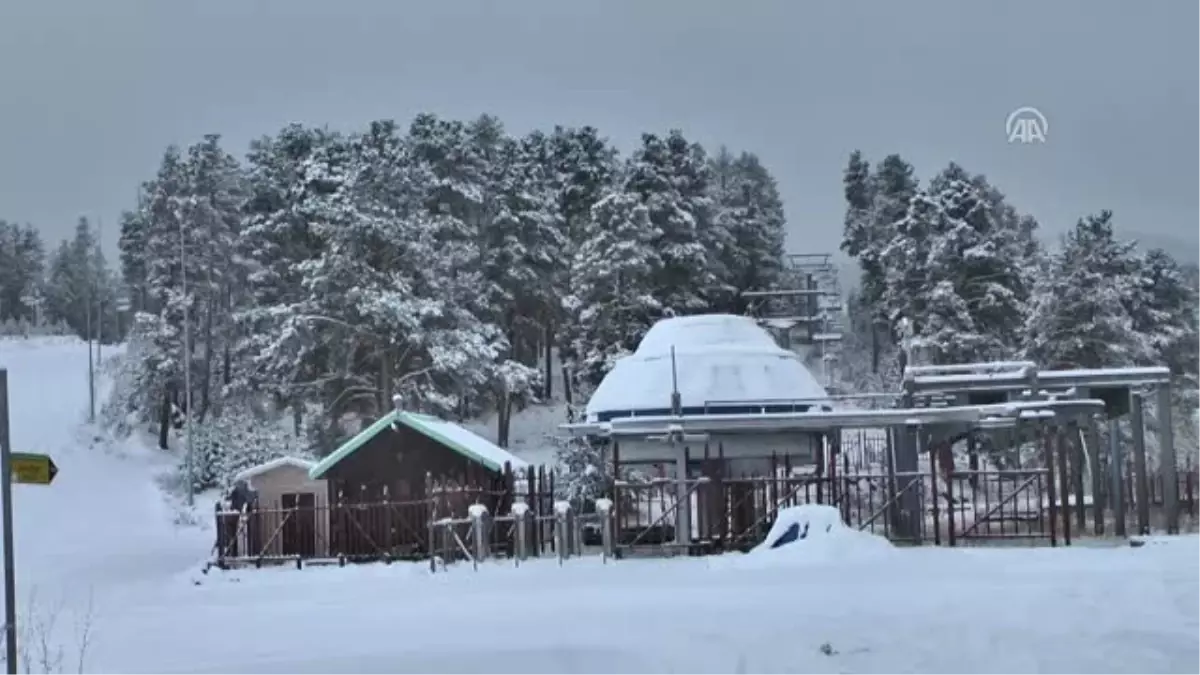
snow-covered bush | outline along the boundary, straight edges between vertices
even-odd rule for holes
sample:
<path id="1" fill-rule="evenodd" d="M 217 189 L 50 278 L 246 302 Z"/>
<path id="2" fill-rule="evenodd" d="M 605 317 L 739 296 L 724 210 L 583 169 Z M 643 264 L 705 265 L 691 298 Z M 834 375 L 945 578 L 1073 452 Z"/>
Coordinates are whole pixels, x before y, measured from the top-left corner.
<path id="1" fill-rule="evenodd" d="M 196 425 L 193 431 L 194 466 L 193 487 L 198 491 L 214 488 L 227 489 L 236 474 L 251 467 L 284 455 L 304 456 L 303 443 L 282 424 L 266 415 L 256 414 L 252 406 L 230 406 L 219 416 L 213 416 Z M 181 474 L 186 480 L 186 455 L 180 461 Z"/>
<path id="2" fill-rule="evenodd" d="M 556 498 L 568 500 L 576 504 L 588 502 L 604 495 L 611 481 L 610 467 L 605 460 L 602 446 L 600 442 L 578 437 L 553 437 L 556 448 L 556 458 L 561 469 L 556 485 Z"/>
<path id="3" fill-rule="evenodd" d="M 105 361 L 102 365 L 112 384 L 107 399 L 102 403 L 99 418 L 101 427 L 119 437 L 128 437 L 139 424 L 149 420 L 149 415 L 158 409 L 160 390 L 156 385 L 150 365 L 149 355 L 152 348 L 146 336 L 153 318 L 140 314 L 127 339 L 124 352 Z"/>

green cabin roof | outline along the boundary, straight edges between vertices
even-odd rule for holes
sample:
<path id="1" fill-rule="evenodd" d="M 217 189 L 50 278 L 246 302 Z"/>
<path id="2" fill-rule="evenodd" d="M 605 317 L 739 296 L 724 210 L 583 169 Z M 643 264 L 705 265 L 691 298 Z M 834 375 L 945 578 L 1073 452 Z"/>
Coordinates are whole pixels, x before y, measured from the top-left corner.
<path id="1" fill-rule="evenodd" d="M 506 462 L 515 470 L 525 468 L 527 463 L 484 438 L 458 425 L 431 415 L 403 411 L 392 411 L 361 431 L 343 444 L 309 470 L 309 478 L 315 480 L 322 479 L 328 471 L 394 424 L 402 424 L 470 460 L 497 472 L 503 471 Z"/>

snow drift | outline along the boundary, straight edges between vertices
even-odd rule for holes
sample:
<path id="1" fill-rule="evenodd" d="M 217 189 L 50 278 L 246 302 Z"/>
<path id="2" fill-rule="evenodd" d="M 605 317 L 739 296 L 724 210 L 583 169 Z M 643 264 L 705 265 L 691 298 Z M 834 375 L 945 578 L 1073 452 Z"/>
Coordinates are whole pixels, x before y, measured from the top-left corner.
<path id="1" fill-rule="evenodd" d="M 892 545 L 883 537 L 848 527 L 842 522 L 840 514 L 836 508 L 825 505 L 802 505 L 781 509 L 764 542 L 750 551 L 746 558 L 764 562 L 775 560 L 791 562 L 825 562 L 873 559 L 894 551 Z"/>

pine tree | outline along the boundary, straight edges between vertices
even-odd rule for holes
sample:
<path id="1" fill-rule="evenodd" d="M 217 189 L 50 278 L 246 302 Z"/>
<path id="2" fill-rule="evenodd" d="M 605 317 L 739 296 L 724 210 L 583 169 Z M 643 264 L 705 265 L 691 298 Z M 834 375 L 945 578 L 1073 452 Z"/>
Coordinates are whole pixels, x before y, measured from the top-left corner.
<path id="1" fill-rule="evenodd" d="M 714 232 L 729 236 L 711 253 L 720 259 L 719 269 L 724 274 L 727 285 L 739 291 L 774 288 L 781 280 L 783 269 L 785 226 L 783 207 L 774 179 L 754 154 L 743 153 L 736 158 L 723 147 L 711 162 L 713 199 L 715 203 Z M 709 304 L 713 310 L 741 314 L 748 309 L 743 298 L 737 294 L 723 298 L 713 297 Z"/>
<path id="2" fill-rule="evenodd" d="M 841 249 L 857 261 L 861 270 L 860 285 L 860 303 L 870 309 L 871 372 L 879 374 L 884 353 L 889 351 L 894 338 L 895 326 L 883 302 L 888 284 L 906 283 L 901 272 L 886 266 L 883 259 L 887 248 L 893 244 L 902 220 L 908 215 L 912 200 L 917 196 L 918 186 L 912 167 L 898 155 L 889 155 L 872 171 L 860 151 L 854 151 L 843 174 L 843 188 L 847 205 Z M 897 253 L 893 247 L 892 256 Z"/>
<path id="3" fill-rule="evenodd" d="M 1034 289 L 1032 307 L 1026 321 L 1025 355 L 1047 368 L 1098 368 L 1130 366 L 1145 360 L 1148 346 L 1136 333 L 1125 303 L 1133 285 L 1133 244 L 1118 241 L 1114 235 L 1111 212 L 1103 211 L 1079 221 L 1064 238 L 1061 251 L 1052 257 L 1047 274 Z"/>
<path id="4" fill-rule="evenodd" d="M 652 134 L 644 134 L 641 147 L 634 154 L 627 169 L 623 191 L 640 196 L 655 233 L 653 244 L 662 262 L 654 282 L 663 311 L 666 315 L 681 315 L 705 311 L 711 297 L 730 297 L 738 290 L 728 283 L 728 271 L 717 268 L 721 256 L 732 244 L 728 233 L 713 223 L 713 205 L 709 190 L 710 173 L 705 154 L 700 146 L 687 141 L 679 131 L 671 131 L 665 139 Z"/>
<path id="5" fill-rule="evenodd" d="M 546 141 L 548 147 L 546 160 L 547 174 L 556 208 L 555 219 L 565 235 L 565 251 L 557 259 L 554 272 L 556 303 L 554 308 L 555 336 L 547 345 L 548 353 L 551 341 L 557 343 L 564 371 L 565 396 L 568 402 L 574 402 L 573 390 L 579 383 L 576 378 L 580 356 L 573 351 L 582 334 L 574 313 L 563 302 L 573 295 L 572 252 L 579 250 L 590 234 L 592 207 L 613 188 L 620 172 L 616 150 L 592 127 L 572 128 L 557 127 Z M 545 394 L 549 399 L 554 374 L 550 370 L 551 356 L 545 355 Z"/>
<path id="6" fill-rule="evenodd" d="M 44 246 L 37 230 L 28 225 L 23 227 L 0 220 L 0 320 L 24 321 L 31 324 L 37 320 L 38 308 L 30 301 L 41 293 L 45 262 Z"/>
<path id="7" fill-rule="evenodd" d="M 604 198 L 593 207 L 592 234 L 575 255 L 572 270 L 572 287 L 574 291 L 567 304 L 580 328 L 573 350 L 579 357 L 580 376 L 591 385 L 596 386 L 618 358 L 632 351 L 653 322 L 662 316 L 664 309 L 655 281 L 661 279 L 665 263 L 655 244 L 663 237 L 651 219 L 651 210 L 637 194 L 615 193 Z"/>

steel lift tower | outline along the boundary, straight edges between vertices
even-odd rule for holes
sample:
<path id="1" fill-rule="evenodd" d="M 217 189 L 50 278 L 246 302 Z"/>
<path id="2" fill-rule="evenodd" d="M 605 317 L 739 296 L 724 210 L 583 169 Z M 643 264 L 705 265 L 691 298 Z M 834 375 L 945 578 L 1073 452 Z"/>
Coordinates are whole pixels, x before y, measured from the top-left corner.
<path id="1" fill-rule="evenodd" d="M 773 289 L 744 289 L 742 296 L 747 302 L 747 313 L 774 335 L 781 345 L 802 355 L 830 394 L 836 394 L 836 371 L 845 320 L 845 309 L 837 269 L 831 253 L 814 254 L 790 254 L 786 256 L 784 273 L 781 282 Z"/>

